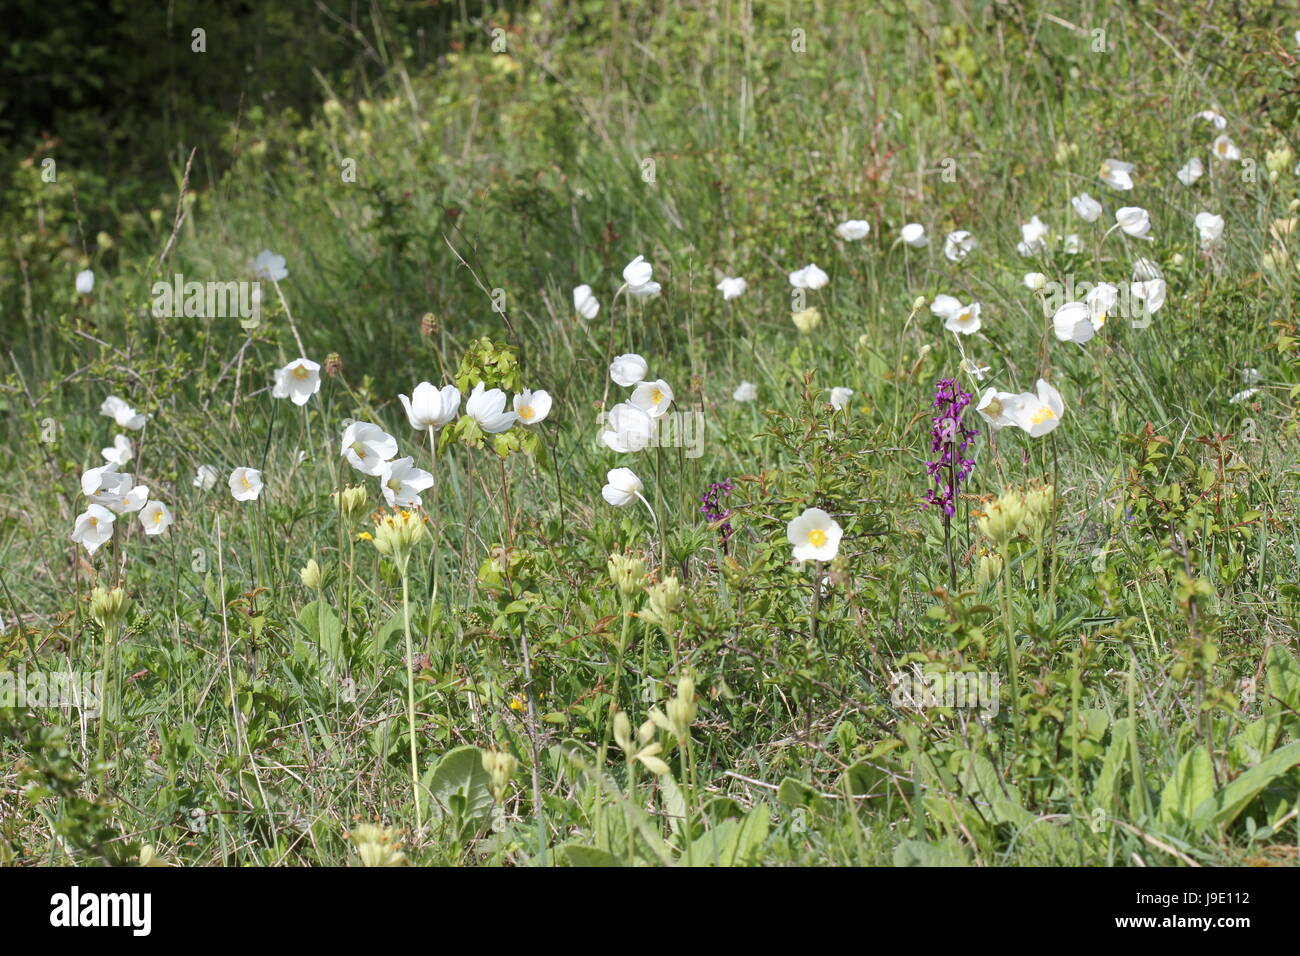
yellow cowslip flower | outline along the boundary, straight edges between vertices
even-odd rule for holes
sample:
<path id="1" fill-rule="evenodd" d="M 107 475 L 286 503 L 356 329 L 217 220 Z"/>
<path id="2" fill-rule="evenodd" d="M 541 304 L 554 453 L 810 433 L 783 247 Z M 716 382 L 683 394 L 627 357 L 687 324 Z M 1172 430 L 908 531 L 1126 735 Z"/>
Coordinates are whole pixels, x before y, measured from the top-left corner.
<path id="1" fill-rule="evenodd" d="M 811 307 L 792 314 L 792 320 L 799 331 L 805 334 L 809 334 L 821 324 L 821 316 L 819 310 L 815 307 Z"/>
<path id="2" fill-rule="evenodd" d="M 1017 489 L 1008 489 L 988 507 L 987 511 L 979 516 L 977 522 L 979 529 L 991 542 L 1000 547 L 1013 538 L 1019 531 L 1027 515 L 1027 507 L 1022 493 Z"/>
<path id="3" fill-rule="evenodd" d="M 345 835 L 358 855 L 363 866 L 398 866 L 405 865 L 407 861 L 398 844 L 398 831 L 369 824 L 361 824 Z"/>

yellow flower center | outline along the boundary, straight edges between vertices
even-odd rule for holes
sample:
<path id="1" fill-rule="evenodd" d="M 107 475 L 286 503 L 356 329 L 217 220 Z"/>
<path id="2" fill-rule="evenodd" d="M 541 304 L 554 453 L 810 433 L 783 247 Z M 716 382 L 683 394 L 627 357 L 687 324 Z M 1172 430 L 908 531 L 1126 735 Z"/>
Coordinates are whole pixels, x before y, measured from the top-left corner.
<path id="1" fill-rule="evenodd" d="M 657 405 L 663 401 L 664 395 L 662 391 L 656 388 L 651 393 L 652 402 Z"/>
<path id="2" fill-rule="evenodd" d="M 534 418 L 535 412 L 532 406 L 526 405 L 520 408 L 517 415 L 526 422 Z"/>
<path id="3" fill-rule="evenodd" d="M 394 477 L 389 480 L 388 485 L 389 488 L 395 491 L 400 491 L 402 487 L 402 481 L 398 478 Z"/>
<path id="4" fill-rule="evenodd" d="M 826 546 L 827 541 L 827 536 L 825 531 L 819 528 L 811 530 L 808 535 L 808 543 L 814 547 L 819 548 Z"/>
<path id="5" fill-rule="evenodd" d="M 163 512 L 161 510 L 154 512 L 153 520 L 155 525 L 160 524 L 163 518 Z"/>
<path id="6" fill-rule="evenodd" d="M 301 380 L 309 378 L 309 371 L 305 366 L 299 365 L 293 369 L 293 376 L 297 379 Z"/>
<path id="7" fill-rule="evenodd" d="M 251 489 L 251 484 L 249 479 L 246 474 L 241 476 L 241 480 L 242 484 L 245 489 Z"/>
<path id="8" fill-rule="evenodd" d="M 1041 424 L 1047 421 L 1053 420 L 1057 417 L 1053 410 L 1044 404 L 1031 418 L 1032 423 L 1036 425 Z"/>
<path id="9" fill-rule="evenodd" d="M 97 526 L 98 522 L 97 518 L 92 515 L 89 519 L 89 524 L 92 526 Z"/>
<path id="10" fill-rule="evenodd" d="M 352 449 L 359 459 L 365 460 L 366 456 L 365 447 L 358 442 L 353 444 Z"/>

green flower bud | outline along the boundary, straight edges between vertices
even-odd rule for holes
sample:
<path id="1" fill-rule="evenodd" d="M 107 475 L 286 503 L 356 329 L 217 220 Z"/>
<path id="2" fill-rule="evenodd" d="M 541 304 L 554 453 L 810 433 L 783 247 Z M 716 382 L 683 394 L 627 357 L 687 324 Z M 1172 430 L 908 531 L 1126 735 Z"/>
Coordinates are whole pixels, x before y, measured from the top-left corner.
<path id="1" fill-rule="evenodd" d="M 130 605 L 124 590 L 118 586 L 108 590 L 97 585 L 92 591 L 90 598 L 90 614 L 93 620 L 103 628 L 120 624 L 125 618 Z"/>

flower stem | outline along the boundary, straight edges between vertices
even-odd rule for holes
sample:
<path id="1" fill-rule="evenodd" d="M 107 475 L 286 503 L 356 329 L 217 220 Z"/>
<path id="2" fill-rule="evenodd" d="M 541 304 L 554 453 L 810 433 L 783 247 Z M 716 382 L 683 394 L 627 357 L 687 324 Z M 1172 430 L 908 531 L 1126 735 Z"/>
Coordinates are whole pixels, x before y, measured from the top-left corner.
<path id="1" fill-rule="evenodd" d="M 422 830 L 422 808 L 419 784 L 415 724 L 414 667 L 409 608 L 408 579 L 408 567 L 409 559 L 404 559 L 401 564 L 403 618 L 405 637 L 407 682 L 408 732 L 410 744 L 411 776 L 416 808 L 416 831 Z"/>

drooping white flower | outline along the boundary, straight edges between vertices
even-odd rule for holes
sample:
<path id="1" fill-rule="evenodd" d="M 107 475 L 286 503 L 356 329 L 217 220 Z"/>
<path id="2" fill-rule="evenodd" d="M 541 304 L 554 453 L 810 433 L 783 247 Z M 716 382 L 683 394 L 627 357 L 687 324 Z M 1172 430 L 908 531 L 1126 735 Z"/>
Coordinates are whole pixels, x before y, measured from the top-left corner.
<path id="1" fill-rule="evenodd" d="M 1129 289 L 1130 296 L 1144 303 L 1144 312 L 1148 315 L 1153 314 L 1161 308 L 1165 302 L 1167 290 L 1166 282 L 1162 277 L 1148 280 L 1131 282 Z"/>
<path id="2" fill-rule="evenodd" d="M 1222 216 L 1212 214 L 1208 212 L 1200 212 L 1194 218 L 1194 223 L 1198 232 L 1201 248 L 1207 248 L 1217 243 L 1222 234 L 1224 226 L 1224 220 Z"/>
<path id="3" fill-rule="evenodd" d="M 219 473 L 216 467 L 210 464 L 202 464 L 197 468 L 195 477 L 192 483 L 194 487 L 198 488 L 205 491 L 210 490 L 214 487 L 219 477 Z"/>
<path id="4" fill-rule="evenodd" d="M 409 456 L 384 463 L 379 475 L 381 489 L 387 502 L 390 507 L 411 508 L 421 506 L 420 493 L 433 486 L 434 479 L 431 473 L 414 466 L 412 457 Z"/>
<path id="5" fill-rule="evenodd" d="M 1024 274 L 1023 283 L 1028 290 L 1035 292 L 1041 291 L 1046 286 L 1048 279 L 1046 275 L 1040 272 L 1032 272 Z"/>
<path id="6" fill-rule="evenodd" d="M 1239 149 L 1226 134 L 1221 134 L 1211 143 L 1211 153 L 1217 159 L 1230 162 L 1239 160 L 1241 155 Z"/>
<path id="7" fill-rule="evenodd" d="M 645 378 L 648 370 L 648 364 L 642 356 L 633 353 L 616 356 L 611 363 L 609 369 L 611 379 L 617 384 L 624 387 L 634 386 Z"/>
<path id="8" fill-rule="evenodd" d="M 644 298 L 658 294 L 661 290 L 660 284 L 652 280 L 653 272 L 653 266 L 644 260 L 644 256 L 639 255 L 624 268 L 623 276 L 629 294 L 637 297 Z"/>
<path id="9" fill-rule="evenodd" d="M 1124 162 L 1110 157 L 1102 163 L 1098 174 L 1102 181 L 1112 188 L 1122 191 L 1127 191 L 1133 189 L 1133 181 L 1131 175 L 1135 167 L 1132 163 Z"/>
<path id="10" fill-rule="evenodd" d="M 1233 394 L 1229 400 L 1229 404 L 1240 404 L 1254 397 L 1259 392 L 1259 388 L 1249 388 Z"/>
<path id="11" fill-rule="evenodd" d="M 134 430 L 138 430 L 144 427 L 147 416 L 137 413 L 134 408 L 129 405 L 119 397 L 110 395 L 101 403 L 100 414 L 113 418 L 119 427 Z"/>
<path id="12" fill-rule="evenodd" d="M 399 393 L 399 398 L 405 410 L 412 428 L 419 431 L 426 431 L 431 428 L 437 430 L 454 420 L 458 415 L 462 398 L 461 394 L 455 385 L 445 385 L 440 389 L 428 382 L 420 382 L 413 390 L 411 396 Z"/>
<path id="13" fill-rule="evenodd" d="M 114 438 L 114 442 L 112 446 L 102 449 L 101 454 L 105 461 L 122 468 L 133 458 L 133 448 L 131 440 L 126 435 L 118 434 Z"/>
<path id="14" fill-rule="evenodd" d="M 1246 385 L 1253 385 L 1258 383 L 1261 379 L 1261 375 L 1257 368 L 1251 367 L 1246 367 L 1241 370 L 1243 380 Z"/>
<path id="15" fill-rule="evenodd" d="M 963 304 L 955 297 L 945 294 L 937 294 L 930 306 L 930 311 L 936 316 L 946 320 L 960 311 Z"/>
<path id="16" fill-rule="evenodd" d="M 667 412 L 674 398 L 674 394 L 671 388 L 663 379 L 652 382 L 643 382 L 634 389 L 629 399 L 632 405 L 644 411 L 655 419 L 663 417 Z"/>
<path id="17" fill-rule="evenodd" d="M 1059 425 L 1064 409 L 1063 399 L 1058 391 L 1044 379 L 1038 379 L 1036 393 L 1022 393 L 1019 397 L 1020 401 L 1012 414 L 1015 424 L 1032 437 L 1040 437 L 1052 431 Z"/>
<path id="18" fill-rule="evenodd" d="M 836 226 L 835 231 L 840 238 L 846 241 L 858 241 L 866 237 L 870 231 L 870 223 L 864 220 L 847 220 Z"/>
<path id="19" fill-rule="evenodd" d="M 384 463 L 393 458 L 397 452 L 398 446 L 396 439 L 377 425 L 365 422 L 353 422 L 347 426 L 341 439 L 341 453 L 356 470 L 368 475 L 377 475 L 381 473 Z M 500 398 L 504 405 L 504 393 Z"/>
<path id="20" fill-rule="evenodd" d="M 961 306 L 945 319 L 945 328 L 959 334 L 970 335 L 979 331 L 981 327 L 981 305 L 977 301 Z"/>
<path id="21" fill-rule="evenodd" d="M 1099 282 L 1084 296 L 1090 312 L 1093 329 L 1099 331 L 1105 323 L 1108 317 L 1114 310 L 1118 302 L 1118 288 L 1112 284 L 1104 282 Z"/>
<path id="22" fill-rule="evenodd" d="M 602 496 L 608 503 L 616 507 L 624 507 L 636 500 L 640 497 L 644 489 L 643 484 L 631 469 L 624 467 L 611 469 L 607 473 L 607 482 L 602 489 Z"/>
<path id="23" fill-rule="evenodd" d="M 1068 302 L 1057 309 L 1053 316 L 1053 328 L 1058 340 L 1084 344 L 1094 337 L 1096 330 L 1093 325 L 1090 307 L 1085 302 Z"/>
<path id="24" fill-rule="evenodd" d="M 733 393 L 733 400 L 740 402 L 751 402 L 757 400 L 757 387 L 754 383 L 743 380 Z"/>
<path id="25" fill-rule="evenodd" d="M 593 320 L 599 312 L 600 305 L 589 285 L 583 284 L 573 288 L 573 298 L 575 311 L 585 320 Z"/>
<path id="26" fill-rule="evenodd" d="M 256 257 L 253 262 L 253 270 L 258 278 L 276 282 L 287 277 L 288 273 L 285 267 L 285 257 L 274 254 L 270 249 L 264 249 Z"/>
<path id="27" fill-rule="evenodd" d="M 76 518 L 71 540 L 84 546 L 89 554 L 93 555 L 100 547 L 112 537 L 115 520 L 115 515 L 105 507 L 92 503 Z"/>
<path id="28" fill-rule="evenodd" d="M 1023 257 L 1029 257 L 1046 251 L 1047 245 L 1046 239 L 1049 233 L 1049 227 L 1036 215 L 1027 223 L 1021 225 L 1022 240 L 1017 246 L 1018 253 Z"/>
<path id="29" fill-rule="evenodd" d="M 174 521 L 173 515 L 163 502 L 150 499 L 139 513 L 139 520 L 145 534 L 151 536 L 165 533 Z"/>
<path id="30" fill-rule="evenodd" d="M 795 288 L 815 290 L 824 287 L 829 281 L 828 275 L 814 264 L 809 264 L 803 268 L 790 273 L 788 278 L 791 285 Z"/>
<path id="31" fill-rule="evenodd" d="M 793 547 L 793 558 L 799 562 L 809 561 L 830 562 L 836 557 L 842 536 L 842 529 L 828 513 L 819 508 L 808 508 L 787 524 L 787 539 Z"/>
<path id="32" fill-rule="evenodd" d="M 234 469 L 228 479 L 228 483 L 232 496 L 238 501 L 244 501 L 257 500 L 263 488 L 263 480 L 261 470 L 241 466 Z"/>
<path id="33" fill-rule="evenodd" d="M 908 223 L 901 228 L 900 233 L 901 241 L 906 245 L 913 248 L 922 248 L 929 244 L 929 240 L 923 225 L 919 223 Z"/>
<path id="34" fill-rule="evenodd" d="M 1065 253 L 1073 255 L 1082 252 L 1082 240 L 1080 236 L 1072 233 L 1063 237 L 1062 244 L 1062 248 Z"/>
<path id="35" fill-rule="evenodd" d="M 830 393 L 829 402 L 836 411 L 844 409 L 848 404 L 854 394 L 854 390 L 843 386 L 838 386 L 830 389 Z"/>
<path id="36" fill-rule="evenodd" d="M 746 291 L 747 287 L 747 283 L 745 279 L 740 277 L 725 277 L 717 284 L 716 289 L 722 293 L 725 302 L 738 297 Z"/>
<path id="37" fill-rule="evenodd" d="M 1183 185 L 1189 187 L 1195 184 L 1204 174 L 1204 165 L 1198 157 L 1192 157 L 1176 172 L 1176 176 Z"/>
<path id="38" fill-rule="evenodd" d="M 1117 226 L 1127 235 L 1137 238 L 1145 238 L 1150 231 L 1151 225 L 1149 213 L 1143 207 L 1121 207 L 1115 214 Z"/>
<path id="39" fill-rule="evenodd" d="M 1227 122 L 1226 118 L 1221 114 L 1214 110 L 1207 109 L 1196 114 L 1193 118 L 1207 121 L 1211 123 L 1215 129 L 1222 130 L 1226 128 Z"/>
<path id="40" fill-rule="evenodd" d="M 945 239 L 944 254 L 950 261 L 957 262 L 964 260 L 977 245 L 977 241 L 968 230 L 956 230 L 948 234 Z"/>
<path id="41" fill-rule="evenodd" d="M 606 418 L 606 426 L 599 437 L 604 445 L 619 453 L 638 452 L 651 444 L 655 429 L 655 423 L 647 412 L 628 403 L 618 403 L 611 408 Z"/>
<path id="42" fill-rule="evenodd" d="M 321 384 L 319 364 L 303 357 L 293 361 L 275 372 L 272 397 L 279 399 L 290 398 L 295 405 L 303 406 L 319 391 Z"/>
<path id="43" fill-rule="evenodd" d="M 481 430 L 489 434 L 501 433 L 512 427 L 517 422 L 517 416 L 514 411 L 505 411 L 507 398 L 503 390 L 495 388 L 486 391 L 484 382 L 480 381 L 475 387 L 465 404 L 465 412 L 477 422 Z"/>
<path id="44" fill-rule="evenodd" d="M 535 425 L 546 419 L 552 407 L 552 399 L 545 390 L 530 390 L 526 389 L 513 397 L 513 407 L 518 420 L 525 425 Z"/>
<path id="45" fill-rule="evenodd" d="M 78 294 L 85 295 L 89 295 L 93 292 L 95 281 L 95 276 L 93 270 L 88 269 L 78 272 L 75 278 L 75 287 Z"/>
<path id="46" fill-rule="evenodd" d="M 1071 198 L 1071 202 L 1073 209 L 1078 216 L 1088 222 L 1094 222 L 1102 215 L 1103 209 L 1101 203 L 1092 197 L 1085 192 Z"/>
<path id="47" fill-rule="evenodd" d="M 1013 393 L 999 391 L 990 387 L 983 394 L 975 409 L 994 431 L 1015 424 L 1014 414 L 1022 403 L 1021 396 Z"/>

